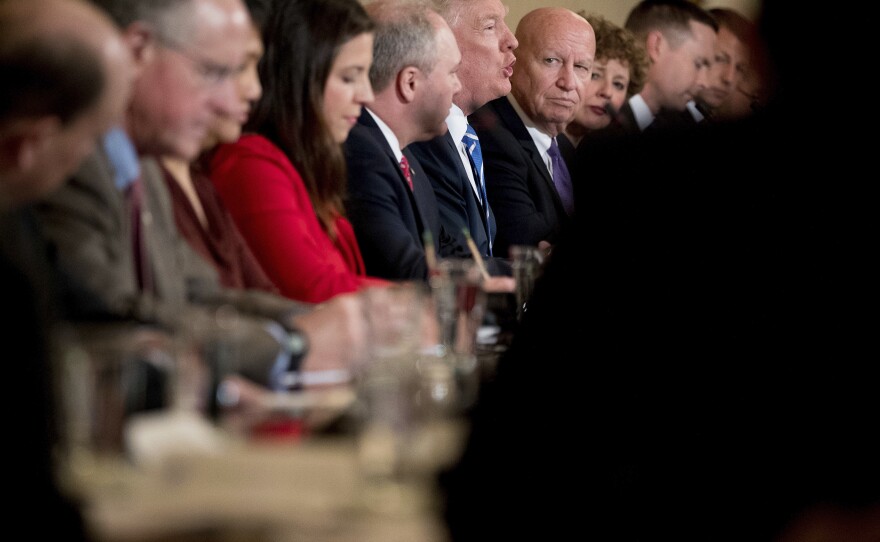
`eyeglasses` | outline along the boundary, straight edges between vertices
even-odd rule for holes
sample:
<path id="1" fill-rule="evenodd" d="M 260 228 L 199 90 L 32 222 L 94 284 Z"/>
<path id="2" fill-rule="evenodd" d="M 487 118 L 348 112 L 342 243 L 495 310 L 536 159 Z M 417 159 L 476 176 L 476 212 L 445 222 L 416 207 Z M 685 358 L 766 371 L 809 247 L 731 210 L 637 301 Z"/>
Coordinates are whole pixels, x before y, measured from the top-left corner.
<path id="1" fill-rule="evenodd" d="M 236 77 L 242 70 L 244 66 L 230 66 L 221 64 L 207 59 L 201 58 L 187 51 L 182 47 L 176 44 L 163 41 L 161 45 L 165 50 L 173 52 L 188 60 L 194 68 L 194 70 L 198 77 L 205 86 L 210 87 L 218 86 L 226 81 Z"/>

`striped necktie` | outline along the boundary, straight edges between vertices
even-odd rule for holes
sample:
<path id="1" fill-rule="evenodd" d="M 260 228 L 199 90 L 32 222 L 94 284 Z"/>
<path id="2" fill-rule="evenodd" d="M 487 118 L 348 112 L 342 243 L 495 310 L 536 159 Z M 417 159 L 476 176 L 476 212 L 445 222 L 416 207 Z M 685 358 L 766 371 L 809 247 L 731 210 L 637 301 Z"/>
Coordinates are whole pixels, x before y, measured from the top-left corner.
<path id="1" fill-rule="evenodd" d="M 482 174 L 483 168 L 483 162 L 481 149 L 479 139 L 473 127 L 469 124 L 467 124 L 465 133 L 462 138 L 462 142 L 467 150 L 470 160 L 475 181 L 479 191 L 481 207 L 485 217 L 489 242 L 489 256 L 492 256 L 492 239 L 491 224 L 485 184 Z"/>

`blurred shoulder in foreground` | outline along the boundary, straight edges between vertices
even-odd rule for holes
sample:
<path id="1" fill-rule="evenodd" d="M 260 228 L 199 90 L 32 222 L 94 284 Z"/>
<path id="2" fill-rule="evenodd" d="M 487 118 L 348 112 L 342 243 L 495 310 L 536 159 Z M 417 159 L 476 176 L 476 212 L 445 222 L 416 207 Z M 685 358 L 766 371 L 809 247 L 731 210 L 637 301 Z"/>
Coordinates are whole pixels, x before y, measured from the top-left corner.
<path id="1" fill-rule="evenodd" d="M 678 540 L 830 540 L 847 531 L 857 540 L 868 540 L 880 530 L 880 452 L 873 436 L 878 404 L 863 360 L 878 357 L 868 320 L 877 300 L 868 294 L 877 274 L 867 250 L 873 236 L 871 200 L 854 185 L 857 149 L 833 152 L 830 141 L 849 137 L 845 119 L 835 115 L 810 118 L 810 130 L 803 129 L 804 110 L 817 99 L 803 52 L 775 32 L 797 22 L 816 24 L 776 2 L 765 2 L 764 21 L 779 83 L 777 94 L 760 113 L 738 122 L 714 124 L 665 135 L 598 139 L 578 154 L 578 171 L 593 182 L 577 184 L 578 218 L 555 248 L 519 331 L 474 414 L 472 430 L 462 461 L 443 476 L 450 530 L 455 541 L 575 532 L 605 540 L 643 540 L 672 537 Z"/>

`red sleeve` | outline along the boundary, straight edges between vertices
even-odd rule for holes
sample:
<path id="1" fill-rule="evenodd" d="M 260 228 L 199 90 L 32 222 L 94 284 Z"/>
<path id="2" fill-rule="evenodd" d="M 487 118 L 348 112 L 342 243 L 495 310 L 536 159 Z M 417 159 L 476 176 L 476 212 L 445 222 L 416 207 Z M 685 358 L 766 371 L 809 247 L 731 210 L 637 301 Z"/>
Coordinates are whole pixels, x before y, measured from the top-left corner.
<path id="1" fill-rule="evenodd" d="M 283 153 L 262 136 L 245 135 L 237 143 L 220 146 L 212 161 L 212 181 L 249 246 L 270 278 L 288 298 L 310 302 L 322 302 L 337 294 L 355 291 L 364 286 L 388 282 L 366 277 L 356 264 L 361 258 L 357 245 L 347 247 L 347 251 L 354 250 L 354 254 L 343 254 L 321 227 L 313 209 L 301 177 Z"/>

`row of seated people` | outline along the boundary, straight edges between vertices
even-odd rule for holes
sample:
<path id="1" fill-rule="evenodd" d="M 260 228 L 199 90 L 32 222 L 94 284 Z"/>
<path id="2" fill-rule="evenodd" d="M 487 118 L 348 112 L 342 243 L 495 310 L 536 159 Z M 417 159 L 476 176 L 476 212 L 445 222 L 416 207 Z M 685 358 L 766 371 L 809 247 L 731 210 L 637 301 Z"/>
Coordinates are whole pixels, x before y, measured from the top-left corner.
<path id="1" fill-rule="evenodd" d="M 790 129 L 819 95 L 809 92 L 751 123 L 650 135 L 625 147 L 580 136 L 566 118 L 575 112 L 570 79 L 588 76 L 604 99 L 589 103 L 606 130 L 627 128 L 606 84 L 637 94 L 639 60 L 604 45 L 604 22 L 556 8 L 541 8 L 524 17 L 514 36 L 504 23 L 505 8 L 495 0 L 452 2 L 439 18 L 428 12 L 341 0 L 281 2 L 262 18 L 259 3 L 234 0 L 192 0 L 163 4 L 139 0 L 101 2 L 116 24 L 78 0 L 3 0 L 0 4 L 3 106 L 0 122 L 0 267 L 7 346 L 20 360 L 9 364 L 11 432 L 19 436 L 12 461 L 30 474 L 15 486 L 14 514 L 35 535 L 87 538 L 75 508 L 64 502 L 53 481 L 52 328 L 57 303 L 64 317 L 149 320 L 173 330 L 191 310 L 233 303 L 248 319 L 248 352 L 262 351 L 246 372 L 271 387 L 275 367 L 346 367 L 362 347 L 357 288 L 398 278 L 374 270 L 364 222 L 390 247 L 392 232 L 372 209 L 406 196 L 411 206 L 413 246 L 430 241 L 440 255 L 462 250 L 463 223 L 490 263 L 515 241 L 501 216 L 524 172 L 552 181 L 565 237 L 538 236 L 555 247 L 535 302 L 476 416 L 463 461 L 444 478 L 452 540 L 588 532 L 602 539 L 639 540 L 672 534 L 680 539 L 875 540 L 877 531 L 876 398 L 863 361 L 876 346 L 861 304 L 869 282 L 860 279 L 868 222 L 854 205 L 870 202 L 829 186 L 784 185 L 792 171 L 846 167 L 844 158 L 824 147 L 827 133 L 846 134 L 839 115 L 814 119 L 814 131 Z M 301 273 L 296 255 L 315 248 L 349 283 L 314 305 L 285 294 L 280 272 Z M 494 121 L 521 121 L 540 162 L 496 160 L 508 140 Z M 418 51 L 409 37 L 386 32 L 425 31 L 437 63 L 379 69 L 388 51 Z M 662 55 L 679 53 L 680 31 L 648 32 L 650 67 L 660 67 Z M 707 184 L 702 174 L 714 163 L 714 144 L 750 155 Z M 562 164 L 548 152 L 563 129 L 578 144 L 566 187 Z M 258 246 L 263 238 L 291 221 L 300 225 L 302 247 Z M 783 66 L 806 93 L 814 58 L 805 55 Z M 685 57 L 699 74 L 720 63 L 720 20 L 716 50 Z M 548 43 L 573 35 L 577 54 L 542 54 Z M 671 110 L 685 113 L 691 98 L 710 104 L 711 94 L 684 91 Z M 508 197 L 493 187 L 493 171 L 507 167 Z M 423 246 L 412 253 L 416 277 L 428 272 Z M 288 87 L 290 109 L 264 100 L 286 94 L 272 85 Z M 631 86 L 616 75 L 614 60 L 628 64 Z M 779 9 L 778 14 L 815 24 L 806 12 Z M 787 136 L 797 145 L 779 151 L 773 144 Z M 661 186 L 651 174 L 685 179 Z M 580 258 L 587 252 L 594 261 L 585 277 Z M 50 521 L 25 521 L 37 507 Z M 752 175 L 757 164 L 768 167 L 766 179 Z M 703 121 L 724 116 L 721 103 Z M 366 166 L 343 168 L 360 155 Z M 643 89 L 658 87 L 649 71 Z M 356 186 L 374 172 L 377 183 Z M 288 258 L 274 267 L 263 258 Z M 61 183 L 86 158 L 75 177 Z"/>
<path id="2" fill-rule="evenodd" d="M 107 155 L 120 187 L 141 176 L 133 155 L 157 157 L 173 203 L 176 226 L 201 256 L 214 263 L 224 287 L 257 288 L 299 301 L 319 304 L 337 295 L 399 279 L 425 279 L 428 274 L 426 244 L 441 257 L 470 257 L 469 235 L 494 275 L 509 274 L 506 251 L 514 244 L 550 246 L 573 212 L 571 176 L 556 151 L 556 134 L 563 134 L 575 114 L 596 114 L 608 125 L 615 107 L 625 113 L 620 94 L 583 106 L 603 78 L 602 34 L 616 33 L 630 56 L 618 63 L 637 83 L 648 66 L 627 32 L 594 15 L 592 21 L 561 8 L 539 8 L 523 18 L 516 38 L 504 23 L 504 6 L 489 1 L 465 8 L 450 2 L 439 15 L 426 6 L 387 6 L 385 2 L 371 2 L 350 29 L 318 34 L 309 6 L 252 2 L 245 65 L 236 66 L 185 55 L 207 79 L 226 75 L 231 81 L 212 81 L 225 95 L 203 101 L 215 118 L 196 150 L 164 149 L 139 141 L 137 122 L 148 120 L 165 127 L 160 105 L 170 109 L 171 99 L 159 104 L 144 100 L 143 114 L 107 139 Z M 699 10 L 712 24 L 686 23 L 711 29 L 711 37 L 674 28 L 689 38 L 684 47 L 658 47 L 673 60 L 653 59 L 643 91 L 629 99 L 663 94 L 658 81 L 674 80 L 681 89 L 676 98 L 693 96 L 710 61 L 715 22 Z M 79 220 L 65 205 L 79 185 L 72 182 L 42 208 L 62 255 L 83 253 L 64 249 Z M 574 52 L 549 64 L 541 53 L 559 46 L 559 28 L 570 28 L 577 38 Z M 467 31 L 472 20 L 492 20 L 492 47 L 486 47 Z M 126 32 L 136 34 L 141 26 L 110 5 Z M 72 261 L 93 283 L 105 283 L 81 261 Z M 288 61 L 292 51 L 310 51 L 300 63 Z M 171 36 L 167 50 L 180 53 L 179 37 Z M 264 25 L 254 13 L 275 11 Z M 680 44 L 654 30 L 652 39 Z M 162 281 L 163 271 L 141 274 Z M 653 24 L 662 25 L 672 18 L 666 13 Z M 499 289 L 511 289 L 511 281 L 497 282 Z M 684 10 L 674 1 L 664 10 Z M 562 135 L 563 157 L 570 142 Z M 600 93 L 606 95 L 616 82 L 604 86 Z M 128 138 L 135 150 L 123 151 Z M 323 48 L 338 52 L 328 58 Z M 624 78 L 629 93 L 636 89 Z"/>

